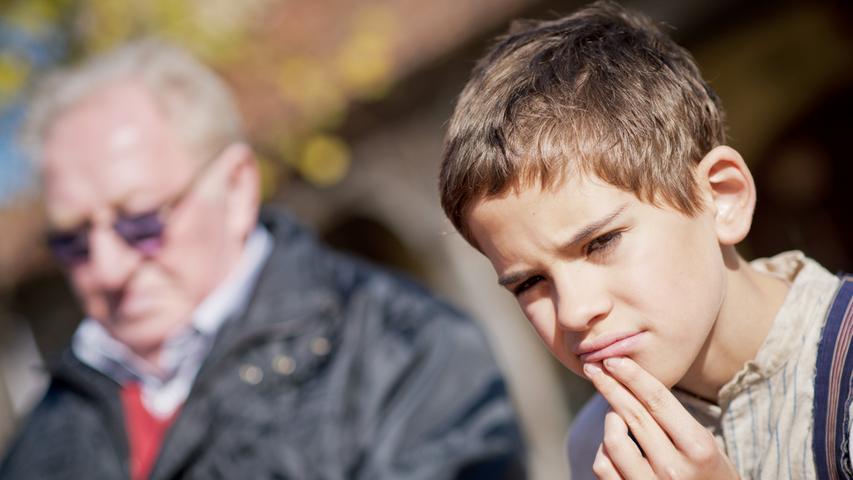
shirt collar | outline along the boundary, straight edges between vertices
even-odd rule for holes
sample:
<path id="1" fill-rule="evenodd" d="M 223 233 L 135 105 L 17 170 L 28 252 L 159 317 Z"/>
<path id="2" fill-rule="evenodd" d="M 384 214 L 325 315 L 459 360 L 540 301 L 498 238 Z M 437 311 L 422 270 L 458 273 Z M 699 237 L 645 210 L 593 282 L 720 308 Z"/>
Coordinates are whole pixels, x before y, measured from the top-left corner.
<path id="1" fill-rule="evenodd" d="M 743 368 L 720 390 L 719 397 L 720 405 L 724 405 L 750 385 L 768 378 L 781 369 L 794 353 L 800 350 L 808 331 L 815 322 L 822 322 L 839 283 L 839 279 L 816 262 L 799 251 L 790 251 L 768 258 L 755 260 L 750 264 L 758 271 L 777 276 L 790 283 L 790 287 L 767 335 L 754 359 L 746 363 Z"/>
<path id="2" fill-rule="evenodd" d="M 258 276 L 272 249 L 273 241 L 270 233 L 263 226 L 258 226 L 252 233 L 247 240 L 243 255 L 237 266 L 221 284 L 197 306 L 193 313 L 192 328 L 206 335 L 214 335 L 225 321 L 236 313 L 243 311 L 250 299 L 252 291 Z"/>
<path id="3" fill-rule="evenodd" d="M 675 391 L 676 397 L 696 416 L 710 419 L 719 418 L 725 405 L 751 385 L 770 377 L 783 367 L 790 357 L 801 348 L 807 331 L 814 322 L 822 322 L 839 282 L 838 278 L 799 251 L 790 251 L 768 258 L 754 260 L 750 264 L 758 271 L 777 276 L 790 283 L 790 288 L 761 347 L 753 360 L 748 361 L 734 377 L 719 390 L 718 406 L 685 392 Z"/>

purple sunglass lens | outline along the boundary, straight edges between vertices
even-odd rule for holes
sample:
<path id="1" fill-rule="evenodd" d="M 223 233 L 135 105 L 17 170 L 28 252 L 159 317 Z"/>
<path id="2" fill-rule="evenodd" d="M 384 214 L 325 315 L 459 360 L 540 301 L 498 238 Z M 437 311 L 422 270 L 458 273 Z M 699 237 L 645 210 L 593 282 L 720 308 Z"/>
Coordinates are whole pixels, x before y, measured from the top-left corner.
<path id="1" fill-rule="evenodd" d="M 48 234 L 47 245 L 54 256 L 61 262 L 69 265 L 87 260 L 89 253 L 88 229 L 80 229 L 80 230 L 65 232 L 57 232 Z"/>
<path id="2" fill-rule="evenodd" d="M 164 228 L 164 224 L 157 211 L 129 217 L 123 217 L 117 220 L 114 226 L 117 233 L 130 245 L 146 254 L 153 254 L 162 244 L 162 236 Z"/>
<path id="3" fill-rule="evenodd" d="M 164 229 L 164 225 L 157 211 L 129 217 L 121 217 L 114 224 L 115 231 L 129 245 L 146 255 L 151 255 L 157 252 L 162 245 L 162 236 Z M 59 261 L 67 265 L 71 265 L 87 261 L 90 253 L 89 242 L 89 226 L 75 230 L 49 233 L 47 239 L 48 248 Z"/>

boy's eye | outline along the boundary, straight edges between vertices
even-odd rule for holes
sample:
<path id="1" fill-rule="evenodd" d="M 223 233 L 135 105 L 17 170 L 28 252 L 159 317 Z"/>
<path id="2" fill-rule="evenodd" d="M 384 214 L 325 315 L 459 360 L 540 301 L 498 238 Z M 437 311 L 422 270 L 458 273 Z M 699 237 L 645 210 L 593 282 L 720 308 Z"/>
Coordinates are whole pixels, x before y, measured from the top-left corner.
<path id="1" fill-rule="evenodd" d="M 517 286 L 513 288 L 513 292 L 516 296 L 520 295 L 534 286 L 540 281 L 544 279 L 541 275 L 535 275 L 525 280 Z"/>
<path id="2" fill-rule="evenodd" d="M 595 238 L 586 245 L 585 250 L 586 255 L 599 254 L 603 254 L 615 245 L 621 237 L 621 232 L 617 231 L 612 231 Z"/>

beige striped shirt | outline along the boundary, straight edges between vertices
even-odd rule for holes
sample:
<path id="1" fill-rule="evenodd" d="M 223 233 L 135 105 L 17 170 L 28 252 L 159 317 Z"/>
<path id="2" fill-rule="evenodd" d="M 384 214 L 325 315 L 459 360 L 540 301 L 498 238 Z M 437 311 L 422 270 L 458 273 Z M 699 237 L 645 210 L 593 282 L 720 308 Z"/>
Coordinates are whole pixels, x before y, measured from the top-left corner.
<path id="1" fill-rule="evenodd" d="M 752 265 L 759 270 L 779 276 L 790 283 L 791 287 L 758 354 L 720 390 L 718 406 L 681 392 L 674 393 L 696 419 L 712 432 L 742 476 L 751 479 L 815 479 L 816 475 L 812 451 L 813 405 L 813 386 L 818 344 L 825 316 L 840 280 L 800 252 L 787 252 L 771 258 L 753 261 Z M 603 416 L 607 409 L 606 402 L 597 394 L 579 415 L 569 434 L 569 456 L 573 480 L 592 479 L 590 451 L 584 444 L 593 443 L 592 453 L 597 448 L 603 433 Z"/>

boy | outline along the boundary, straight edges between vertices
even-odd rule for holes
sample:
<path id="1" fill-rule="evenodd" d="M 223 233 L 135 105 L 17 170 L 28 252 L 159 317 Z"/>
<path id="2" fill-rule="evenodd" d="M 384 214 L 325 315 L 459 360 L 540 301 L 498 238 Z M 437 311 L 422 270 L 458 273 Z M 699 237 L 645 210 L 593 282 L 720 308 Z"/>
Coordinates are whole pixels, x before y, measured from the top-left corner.
<path id="1" fill-rule="evenodd" d="M 723 112 L 715 95 L 704 82 L 690 54 L 660 32 L 650 20 L 609 3 L 596 3 L 558 21 L 526 23 L 500 40 L 479 63 L 461 95 L 449 126 L 440 180 L 442 207 L 458 231 L 493 263 L 501 285 L 515 295 L 523 311 L 551 352 L 570 370 L 592 381 L 599 394 L 582 410 L 568 438 L 573 480 L 594 475 L 603 478 L 815 478 L 817 463 L 811 455 L 815 364 L 824 319 L 840 280 L 797 251 L 747 264 L 734 248 L 748 234 L 755 202 L 755 186 L 743 158 L 725 143 Z"/>

